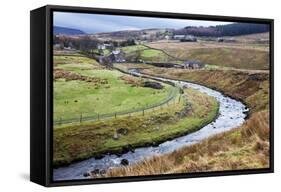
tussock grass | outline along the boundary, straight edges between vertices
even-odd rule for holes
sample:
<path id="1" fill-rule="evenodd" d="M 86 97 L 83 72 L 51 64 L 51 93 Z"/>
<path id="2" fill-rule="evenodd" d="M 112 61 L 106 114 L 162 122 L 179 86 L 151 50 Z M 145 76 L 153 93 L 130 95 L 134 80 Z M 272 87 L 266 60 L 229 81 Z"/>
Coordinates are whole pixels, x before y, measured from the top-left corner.
<path id="1" fill-rule="evenodd" d="M 202 84 L 211 88 L 224 92 L 224 93 L 242 101 L 246 103 L 251 109 L 251 113 L 265 109 L 268 109 L 269 105 L 269 74 L 264 72 L 246 71 L 224 70 L 198 70 L 194 71 L 190 70 L 172 69 L 167 69 L 159 68 L 153 67 L 155 68 L 144 69 L 143 72 L 151 75 L 155 75 L 182 80 L 184 80 Z"/>
<path id="2" fill-rule="evenodd" d="M 269 44 L 256 44 L 245 42 L 241 43 L 228 43 L 208 42 L 200 41 L 198 42 L 186 42 L 188 43 L 176 42 L 163 43 L 157 42 L 149 43 L 148 45 L 153 48 L 161 49 L 169 54 L 182 60 L 198 60 L 204 63 L 218 66 L 223 67 L 229 67 L 245 69 L 269 69 Z"/>
<path id="3" fill-rule="evenodd" d="M 211 171 L 234 170 L 244 169 L 263 168 L 269 167 L 269 116 L 268 111 L 261 111 L 252 115 L 251 118 L 240 127 L 225 133 L 219 134 L 209 138 L 199 143 L 183 148 L 172 153 L 147 159 L 141 162 L 131 166 L 113 169 L 109 170 L 106 176 L 110 177 L 123 176 L 150 175 L 177 173 L 186 173 Z"/>

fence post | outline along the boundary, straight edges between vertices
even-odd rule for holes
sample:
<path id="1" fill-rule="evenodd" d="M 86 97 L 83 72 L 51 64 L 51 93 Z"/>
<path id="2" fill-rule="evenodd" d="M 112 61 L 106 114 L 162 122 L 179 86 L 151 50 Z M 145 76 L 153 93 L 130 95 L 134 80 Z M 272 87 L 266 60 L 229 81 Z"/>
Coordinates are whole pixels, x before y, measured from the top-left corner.
<path id="1" fill-rule="evenodd" d="M 117 115 L 115 111 L 115 120 Z"/>
<path id="2" fill-rule="evenodd" d="M 82 121 L 82 112 L 80 115 L 80 124 Z"/>
<path id="3" fill-rule="evenodd" d="M 62 123 L 62 118 L 60 116 L 59 125 L 63 124 Z"/>

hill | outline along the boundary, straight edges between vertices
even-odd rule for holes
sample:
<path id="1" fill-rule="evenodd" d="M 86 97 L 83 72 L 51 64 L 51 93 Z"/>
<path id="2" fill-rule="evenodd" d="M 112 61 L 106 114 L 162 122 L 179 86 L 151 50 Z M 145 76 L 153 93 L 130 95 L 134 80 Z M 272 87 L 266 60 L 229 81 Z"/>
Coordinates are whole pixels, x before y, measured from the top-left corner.
<path id="1" fill-rule="evenodd" d="M 265 24 L 245 23 L 232 23 L 234 24 L 221 25 L 205 27 L 202 27 L 188 26 L 182 29 L 175 30 L 175 34 L 179 35 L 183 35 L 187 34 L 197 36 L 222 37 L 220 36 L 232 36 L 245 35 L 257 33 L 269 32 L 269 25 Z"/>
<path id="2" fill-rule="evenodd" d="M 82 31 L 77 29 L 69 28 L 64 27 L 54 26 L 54 35 L 60 35 L 58 34 L 63 35 L 61 34 L 66 35 L 81 35 L 86 34 L 86 33 Z"/>

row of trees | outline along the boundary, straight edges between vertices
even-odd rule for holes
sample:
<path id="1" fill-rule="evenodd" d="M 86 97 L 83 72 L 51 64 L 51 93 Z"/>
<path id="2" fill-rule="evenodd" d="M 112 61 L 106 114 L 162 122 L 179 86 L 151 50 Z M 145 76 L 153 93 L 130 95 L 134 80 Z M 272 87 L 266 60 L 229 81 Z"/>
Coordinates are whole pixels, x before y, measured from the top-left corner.
<path id="1" fill-rule="evenodd" d="M 269 25 L 265 24 L 244 23 L 233 23 L 233 24 L 204 27 L 199 27 L 189 26 L 182 29 L 176 30 L 175 29 L 175 34 L 181 35 L 185 35 L 187 34 L 197 36 L 207 36 L 212 37 L 229 36 L 233 36 L 251 34 L 257 33 L 268 32 L 269 30 Z"/>
<path id="2" fill-rule="evenodd" d="M 92 49 L 96 49 L 98 45 L 101 42 L 96 39 L 94 39 L 89 36 L 83 36 L 78 38 L 74 38 L 67 36 L 59 36 L 55 35 L 53 38 L 53 44 L 59 44 L 63 47 L 70 47 L 79 50 L 83 51 L 87 51 Z"/>
<path id="3" fill-rule="evenodd" d="M 98 49 L 98 45 L 106 44 L 111 46 L 107 46 L 108 49 L 114 50 L 114 48 L 118 47 L 122 47 L 126 46 L 135 45 L 135 43 L 134 39 L 129 39 L 122 41 L 101 41 L 97 39 L 87 35 L 74 38 L 73 37 L 65 36 L 59 36 L 55 35 L 53 38 L 53 43 L 54 45 L 57 44 L 61 45 L 62 48 L 66 47 L 70 47 L 79 50 L 84 51 L 88 51 L 96 49 Z"/>

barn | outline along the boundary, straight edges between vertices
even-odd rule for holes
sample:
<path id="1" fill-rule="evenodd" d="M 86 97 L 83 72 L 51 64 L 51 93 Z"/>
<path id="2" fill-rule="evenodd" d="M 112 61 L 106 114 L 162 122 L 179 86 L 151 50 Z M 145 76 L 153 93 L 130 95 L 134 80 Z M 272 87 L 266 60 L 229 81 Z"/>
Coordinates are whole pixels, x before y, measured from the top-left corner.
<path id="1" fill-rule="evenodd" d="M 183 63 L 183 68 L 186 69 L 200 69 L 205 67 L 205 64 L 199 61 L 193 60 L 188 60 Z"/>

